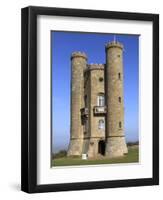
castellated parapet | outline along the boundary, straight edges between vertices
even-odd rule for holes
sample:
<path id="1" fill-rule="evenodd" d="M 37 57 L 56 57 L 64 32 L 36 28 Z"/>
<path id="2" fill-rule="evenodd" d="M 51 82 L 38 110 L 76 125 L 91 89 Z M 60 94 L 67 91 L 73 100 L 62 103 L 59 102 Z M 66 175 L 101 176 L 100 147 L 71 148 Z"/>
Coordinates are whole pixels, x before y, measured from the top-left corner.
<path id="1" fill-rule="evenodd" d="M 78 58 L 76 57 L 81 57 L 87 60 L 87 56 L 84 52 L 76 51 L 77 52 L 73 52 L 71 55 L 71 59 L 76 58 L 74 57 Z"/>
<path id="2" fill-rule="evenodd" d="M 123 44 L 121 44 L 121 43 L 117 41 L 112 41 L 114 42 L 110 42 L 105 45 L 106 50 L 110 48 L 115 48 L 113 47 L 117 48 L 121 48 L 119 49 L 123 50 Z"/>
<path id="3" fill-rule="evenodd" d="M 109 158 L 122 156 L 128 152 L 124 132 L 124 109 L 123 78 L 123 45 L 117 41 L 113 41 L 105 45 L 106 55 L 106 63 L 102 64 L 93 63 L 89 64 L 87 62 L 87 55 L 83 52 L 74 52 L 71 56 L 71 120 L 70 141 L 68 151 L 68 156 L 87 154 L 88 158 L 100 156 L 105 156 Z"/>

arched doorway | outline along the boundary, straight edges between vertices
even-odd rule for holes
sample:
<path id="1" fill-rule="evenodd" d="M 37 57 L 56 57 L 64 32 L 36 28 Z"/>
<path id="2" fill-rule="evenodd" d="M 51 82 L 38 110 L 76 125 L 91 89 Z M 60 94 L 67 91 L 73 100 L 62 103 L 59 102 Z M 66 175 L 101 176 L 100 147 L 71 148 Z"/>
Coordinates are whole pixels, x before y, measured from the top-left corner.
<path id="1" fill-rule="evenodd" d="M 100 140 L 98 144 L 98 153 L 102 155 L 106 154 L 105 153 L 105 141 L 104 140 Z"/>

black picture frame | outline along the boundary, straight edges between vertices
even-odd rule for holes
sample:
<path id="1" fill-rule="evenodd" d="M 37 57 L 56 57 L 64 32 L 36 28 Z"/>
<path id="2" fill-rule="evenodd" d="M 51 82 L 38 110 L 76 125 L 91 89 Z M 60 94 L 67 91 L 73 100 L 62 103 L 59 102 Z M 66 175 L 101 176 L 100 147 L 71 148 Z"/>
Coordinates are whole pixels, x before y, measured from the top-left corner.
<path id="1" fill-rule="evenodd" d="M 31 6 L 22 9 L 21 16 L 21 78 L 21 128 L 21 190 L 30 193 L 64 191 L 73 190 L 96 189 L 104 188 L 127 187 L 136 186 L 159 185 L 159 14 L 132 13 L 124 12 L 103 11 L 95 10 L 69 9 L 63 8 L 38 7 Z M 47 15 L 81 17 L 111 19 L 136 20 L 143 21 L 151 21 L 153 24 L 153 178 L 146 178 L 122 180 L 105 181 L 85 182 L 39 185 L 37 183 L 37 112 L 37 15 Z"/>

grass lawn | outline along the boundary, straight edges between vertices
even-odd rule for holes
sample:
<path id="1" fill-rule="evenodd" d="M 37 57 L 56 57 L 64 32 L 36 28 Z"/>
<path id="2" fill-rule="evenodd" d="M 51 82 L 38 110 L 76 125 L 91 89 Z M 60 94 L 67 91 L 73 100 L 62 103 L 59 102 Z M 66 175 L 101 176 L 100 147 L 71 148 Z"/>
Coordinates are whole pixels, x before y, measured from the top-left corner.
<path id="1" fill-rule="evenodd" d="M 123 157 L 121 157 L 110 159 L 104 158 L 106 157 L 101 158 L 86 160 L 82 160 L 81 157 L 68 157 L 56 158 L 52 161 L 52 165 L 55 166 L 64 166 L 81 165 L 87 165 L 104 164 L 122 163 L 129 163 L 138 162 L 139 159 L 138 154 L 138 147 L 136 148 L 129 148 L 128 153 L 128 154 Z"/>

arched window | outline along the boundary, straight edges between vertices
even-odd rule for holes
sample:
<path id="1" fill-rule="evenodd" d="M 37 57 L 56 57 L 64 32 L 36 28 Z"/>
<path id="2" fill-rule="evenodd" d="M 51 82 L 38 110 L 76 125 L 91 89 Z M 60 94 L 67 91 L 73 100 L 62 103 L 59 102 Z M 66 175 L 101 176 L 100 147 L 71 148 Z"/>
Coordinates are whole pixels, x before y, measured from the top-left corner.
<path id="1" fill-rule="evenodd" d="M 118 97 L 118 100 L 121 104 L 121 97 Z"/>
<path id="2" fill-rule="evenodd" d="M 104 119 L 100 119 L 98 124 L 98 128 L 101 129 L 105 129 L 105 120 Z"/>
<path id="3" fill-rule="evenodd" d="M 97 105 L 100 106 L 105 106 L 105 97 L 103 93 L 100 93 L 98 96 L 97 101 Z"/>

